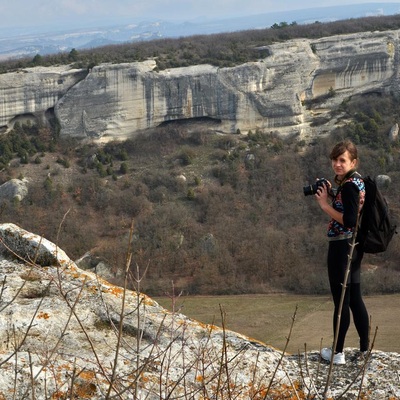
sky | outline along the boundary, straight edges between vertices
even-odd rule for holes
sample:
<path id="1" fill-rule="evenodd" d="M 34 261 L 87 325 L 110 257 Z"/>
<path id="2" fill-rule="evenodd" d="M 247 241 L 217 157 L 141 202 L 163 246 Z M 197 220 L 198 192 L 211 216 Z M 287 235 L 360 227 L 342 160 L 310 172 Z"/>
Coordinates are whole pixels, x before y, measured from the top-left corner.
<path id="1" fill-rule="evenodd" d="M 39 26 L 48 27 L 71 25 L 71 28 L 90 26 L 106 23 L 125 22 L 129 17 L 134 22 L 160 19 L 174 21 L 194 20 L 202 18 L 227 18 L 283 11 L 354 4 L 371 3 L 396 3 L 400 6 L 400 2 L 372 0 L 283 0 L 279 1 L 275 0 L 161 0 L 2 0 L 0 4 L 1 28 L 14 28 Z"/>

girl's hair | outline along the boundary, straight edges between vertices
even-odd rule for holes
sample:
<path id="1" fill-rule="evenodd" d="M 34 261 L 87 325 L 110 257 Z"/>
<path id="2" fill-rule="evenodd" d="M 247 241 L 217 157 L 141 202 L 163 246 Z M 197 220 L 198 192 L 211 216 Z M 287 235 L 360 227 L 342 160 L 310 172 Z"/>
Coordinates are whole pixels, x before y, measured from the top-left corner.
<path id="1" fill-rule="evenodd" d="M 350 157 L 352 161 L 356 159 L 358 159 L 358 154 L 357 149 L 353 142 L 349 140 L 345 140 L 336 144 L 333 148 L 330 154 L 330 159 L 332 160 L 337 158 L 341 155 L 347 150 L 349 153 Z"/>

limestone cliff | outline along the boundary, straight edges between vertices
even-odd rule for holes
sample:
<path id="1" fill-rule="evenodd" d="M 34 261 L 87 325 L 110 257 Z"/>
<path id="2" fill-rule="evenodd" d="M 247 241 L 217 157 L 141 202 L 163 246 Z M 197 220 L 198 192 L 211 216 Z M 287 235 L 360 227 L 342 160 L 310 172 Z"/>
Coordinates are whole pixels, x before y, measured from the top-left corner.
<path id="1" fill-rule="evenodd" d="M 305 354 L 283 356 L 281 351 L 222 327 L 201 324 L 178 313 L 170 313 L 142 293 L 128 290 L 110 284 L 94 274 L 80 270 L 61 249 L 47 240 L 11 224 L 0 224 L 0 399 L 122 399 L 202 399 L 206 398 L 237 399 L 321 398 L 325 389 L 329 365 L 320 360 L 317 349 L 311 349 Z M 366 399 L 373 400 L 400 398 L 398 374 L 400 355 L 373 350 L 365 361 L 358 359 L 356 349 L 346 349 L 347 364 L 335 368 L 326 398 Z"/>
<path id="2" fill-rule="evenodd" d="M 67 92 L 72 87 L 86 75 L 86 72 L 81 70 L 74 70 L 66 66 L 47 68 L 39 67 L 0 75 L 0 127 L 4 127 L 10 125 L 16 117 L 23 116 L 39 117 L 42 123 L 47 111 L 53 109 L 58 102 Z"/>
<path id="3" fill-rule="evenodd" d="M 98 138 L 124 138 L 138 131 L 157 126 L 166 121 L 196 118 L 210 118 L 217 122 L 221 131 L 229 132 L 253 130 L 258 128 L 283 134 L 312 135 L 316 133 L 310 125 L 316 113 L 320 115 L 328 112 L 334 106 L 340 104 L 345 97 L 372 91 L 399 93 L 399 31 L 387 31 L 334 36 L 315 40 L 300 39 L 264 46 L 269 55 L 264 59 L 230 68 L 219 68 L 208 65 L 202 65 L 158 71 L 154 60 L 138 63 L 100 65 L 87 72 L 72 70 L 68 67 L 29 69 L 0 76 L 0 126 L 8 127 L 16 116 L 29 114 L 41 118 L 53 109 L 60 122 L 62 135 Z M 314 100 L 320 98 L 318 108 L 311 111 L 305 106 L 307 100 Z M 319 133 L 330 128 L 318 127 Z"/>

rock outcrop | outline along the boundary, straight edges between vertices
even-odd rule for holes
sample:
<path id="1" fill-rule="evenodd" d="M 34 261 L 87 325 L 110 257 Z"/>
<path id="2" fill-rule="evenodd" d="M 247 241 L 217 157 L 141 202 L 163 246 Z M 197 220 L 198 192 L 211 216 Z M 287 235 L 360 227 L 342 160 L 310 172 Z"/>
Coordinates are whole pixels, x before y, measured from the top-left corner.
<path id="1" fill-rule="evenodd" d="M 46 114 L 49 110 L 53 110 L 60 99 L 73 87 L 87 75 L 86 71 L 80 70 L 74 70 L 67 66 L 49 68 L 38 67 L 0 75 L 0 127 L 6 127 L 11 126 L 16 118 L 21 117 L 28 117 L 34 119 L 42 123 L 46 123 Z"/>
<path id="2" fill-rule="evenodd" d="M 379 188 L 386 188 L 389 186 L 391 182 L 391 178 L 387 175 L 377 175 L 376 178 L 376 182 Z"/>
<path id="3" fill-rule="evenodd" d="M 177 313 L 170 313 L 144 294 L 112 285 L 92 273 L 79 269 L 62 250 L 52 243 L 12 224 L 1 224 L 0 229 L 0 373 L 0 399 L 102 399 L 106 398 L 135 399 L 185 398 L 190 399 L 219 398 L 224 399 L 277 398 L 311 398 L 324 392 L 329 365 L 320 361 L 317 351 L 296 355 L 284 355 L 278 350 L 237 333 L 211 325 L 205 325 Z M 336 398 L 343 393 L 345 399 L 392 399 L 400 397 L 400 386 L 397 372 L 400 366 L 400 354 L 372 351 L 365 364 L 353 349 L 346 349 L 348 364 L 334 368 L 327 398 Z"/>
<path id="4" fill-rule="evenodd" d="M 24 199 L 28 193 L 28 183 L 26 179 L 11 179 L 0 186 L 0 202 L 7 201 L 20 201 Z"/>
<path id="5" fill-rule="evenodd" d="M 399 94 L 399 30 L 382 32 L 370 32 L 329 37 L 316 40 L 299 39 L 265 46 L 269 56 L 256 62 L 251 62 L 232 68 L 219 68 L 208 65 L 202 65 L 158 71 L 154 59 L 139 63 L 98 65 L 89 71 L 72 70 L 67 66 L 55 68 L 33 68 L 0 76 L 0 91 L 2 102 L 0 109 L 0 126 L 9 127 L 15 118 L 22 115 L 31 115 L 45 120 L 46 113 L 54 111 L 60 122 L 62 135 L 109 139 L 123 139 L 139 131 L 157 126 L 165 122 L 186 119 L 206 118 L 215 121 L 221 131 L 230 132 L 254 130 L 258 128 L 286 135 L 311 135 L 329 130 L 328 126 L 309 126 L 315 116 L 327 114 L 332 107 L 341 103 L 344 98 L 356 94 L 391 91 Z M 318 108 L 311 111 L 305 104 L 320 99 Z"/>
<path id="6" fill-rule="evenodd" d="M 391 142 L 395 142 L 398 138 L 399 130 L 399 125 L 396 123 L 391 129 L 389 133 L 389 139 Z"/>

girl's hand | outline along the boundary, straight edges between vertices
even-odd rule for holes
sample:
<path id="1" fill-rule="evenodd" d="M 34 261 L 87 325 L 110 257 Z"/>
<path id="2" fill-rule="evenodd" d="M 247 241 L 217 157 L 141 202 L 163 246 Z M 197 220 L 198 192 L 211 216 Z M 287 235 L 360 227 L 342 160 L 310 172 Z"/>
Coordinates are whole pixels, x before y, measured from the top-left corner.
<path id="1" fill-rule="evenodd" d="M 322 184 L 322 186 L 318 188 L 317 192 L 314 196 L 320 207 L 325 213 L 338 222 L 343 225 L 343 214 L 340 212 L 334 209 L 330 203 L 332 199 L 331 198 L 331 194 L 330 196 L 331 191 L 330 187 L 328 185 Z"/>
<path id="2" fill-rule="evenodd" d="M 330 199 L 330 186 L 329 186 L 324 183 L 319 187 L 315 195 L 314 195 L 320 207 L 323 209 L 328 205 L 329 205 Z"/>

